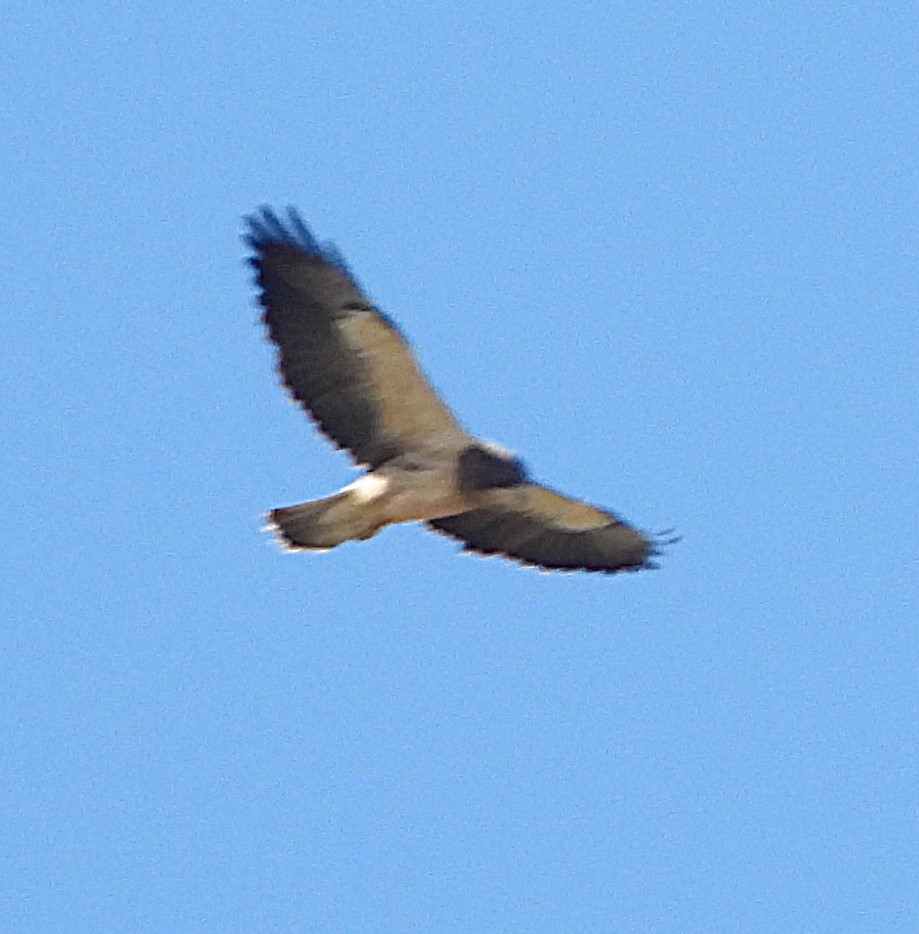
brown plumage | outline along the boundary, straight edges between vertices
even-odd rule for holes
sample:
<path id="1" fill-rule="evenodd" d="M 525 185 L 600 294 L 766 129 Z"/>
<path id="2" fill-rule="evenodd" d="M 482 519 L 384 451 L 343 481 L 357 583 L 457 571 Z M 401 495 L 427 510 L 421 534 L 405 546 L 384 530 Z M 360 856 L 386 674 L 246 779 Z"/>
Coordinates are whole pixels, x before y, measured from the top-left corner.
<path id="1" fill-rule="evenodd" d="M 659 544 L 605 510 L 562 495 L 530 481 L 521 461 L 501 449 L 466 432 L 423 375 L 407 342 L 393 322 L 370 303 L 333 245 L 319 243 L 292 208 L 285 224 L 267 207 L 248 218 L 247 244 L 251 247 L 264 323 L 278 350 L 278 366 L 283 384 L 336 446 L 343 448 L 368 472 L 332 496 L 269 512 L 269 526 L 289 550 L 324 550 L 351 539 L 367 539 L 389 523 L 418 520 L 464 544 L 464 550 L 500 555 L 548 570 L 620 571 L 651 567 Z"/>

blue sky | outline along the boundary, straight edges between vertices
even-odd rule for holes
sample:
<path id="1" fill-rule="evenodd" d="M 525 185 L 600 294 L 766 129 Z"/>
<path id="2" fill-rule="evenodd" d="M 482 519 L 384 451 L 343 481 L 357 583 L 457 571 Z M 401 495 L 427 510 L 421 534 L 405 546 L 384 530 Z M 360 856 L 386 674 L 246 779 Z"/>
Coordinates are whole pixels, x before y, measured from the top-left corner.
<path id="1" fill-rule="evenodd" d="M 0 189 L 6 209 L 3 285 L 8 333 L 2 353 L 0 720 L 0 914 L 14 931 L 911 931 L 919 909 L 919 663 L 916 525 L 917 99 L 912 4 L 356 4 L 9 3 L 0 35 Z M 354 475 L 279 392 L 239 239 L 242 215 L 261 204 L 295 204 L 321 237 L 336 241 L 370 294 L 412 338 L 427 372 L 469 428 L 518 450 L 541 481 L 615 510 L 649 531 L 675 526 L 683 536 L 657 571 L 611 577 L 543 575 L 500 561 L 456 556 L 452 542 L 407 525 L 321 556 L 283 556 L 259 529 L 263 510 L 333 491 Z"/>

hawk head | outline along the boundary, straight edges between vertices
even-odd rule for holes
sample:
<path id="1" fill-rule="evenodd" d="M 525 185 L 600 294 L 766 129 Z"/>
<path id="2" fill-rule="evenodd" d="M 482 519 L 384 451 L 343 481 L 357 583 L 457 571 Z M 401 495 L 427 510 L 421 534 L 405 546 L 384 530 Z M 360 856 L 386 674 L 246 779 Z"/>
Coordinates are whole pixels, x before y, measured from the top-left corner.
<path id="1" fill-rule="evenodd" d="M 514 486 L 528 482 L 528 475 L 521 460 L 499 446 L 487 442 L 474 444 L 464 449 L 460 454 L 458 460 L 458 475 L 460 488 L 466 492 Z"/>

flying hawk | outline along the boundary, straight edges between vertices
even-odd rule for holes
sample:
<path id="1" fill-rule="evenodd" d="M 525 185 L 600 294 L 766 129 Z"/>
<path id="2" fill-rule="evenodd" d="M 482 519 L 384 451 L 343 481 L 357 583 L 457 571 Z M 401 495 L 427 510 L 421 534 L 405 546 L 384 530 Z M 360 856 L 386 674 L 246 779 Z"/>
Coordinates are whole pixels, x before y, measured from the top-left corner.
<path id="1" fill-rule="evenodd" d="M 339 251 L 331 244 L 318 242 L 294 209 L 289 209 L 286 224 L 267 206 L 247 218 L 245 241 L 251 248 L 264 324 L 278 351 L 278 367 L 283 384 L 336 446 L 345 449 L 367 472 L 332 496 L 269 511 L 268 526 L 289 550 L 325 550 L 351 539 L 366 540 L 388 524 L 417 520 L 464 543 L 464 550 L 506 557 L 547 570 L 619 571 L 653 567 L 659 544 L 608 511 L 562 495 L 530 480 L 522 462 L 501 448 L 467 433 L 427 381 L 399 329 L 363 293 Z"/>

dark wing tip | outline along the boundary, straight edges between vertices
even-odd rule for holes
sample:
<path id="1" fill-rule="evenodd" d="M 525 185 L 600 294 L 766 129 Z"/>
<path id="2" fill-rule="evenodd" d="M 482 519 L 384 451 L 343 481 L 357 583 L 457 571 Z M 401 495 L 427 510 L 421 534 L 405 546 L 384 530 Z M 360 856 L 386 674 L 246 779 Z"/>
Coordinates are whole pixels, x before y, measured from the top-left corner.
<path id="1" fill-rule="evenodd" d="M 255 255 L 249 258 L 249 264 L 258 267 L 263 257 L 272 247 L 284 246 L 297 248 L 307 255 L 321 261 L 342 271 L 354 281 L 354 276 L 341 253 L 333 243 L 319 241 L 303 220 L 297 209 L 292 206 L 286 207 L 286 220 L 282 220 L 271 206 L 263 205 L 244 217 L 246 229 L 242 236 L 243 242 L 253 250 Z"/>
<path id="2" fill-rule="evenodd" d="M 575 562 L 563 564 L 546 562 L 497 549 L 482 549 L 464 542 L 459 553 L 484 558 L 497 557 L 514 564 L 519 568 L 535 570 L 541 574 L 560 575 L 583 573 L 601 575 L 630 574 L 640 570 L 659 570 L 661 565 L 649 559 L 637 564 L 626 564 L 613 567 L 604 565 Z"/>
<path id="3" fill-rule="evenodd" d="M 660 532 L 650 533 L 649 537 L 650 541 L 648 552 L 649 558 L 659 557 L 666 554 L 664 549 L 682 542 L 682 536 L 673 534 L 676 530 L 672 528 Z M 659 567 L 659 565 L 653 565 L 649 564 L 648 566 Z"/>

